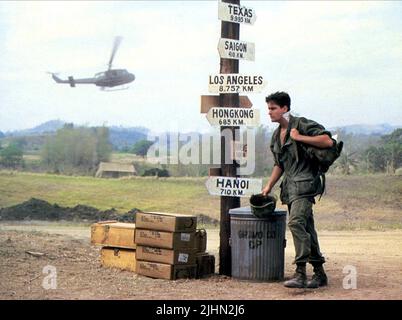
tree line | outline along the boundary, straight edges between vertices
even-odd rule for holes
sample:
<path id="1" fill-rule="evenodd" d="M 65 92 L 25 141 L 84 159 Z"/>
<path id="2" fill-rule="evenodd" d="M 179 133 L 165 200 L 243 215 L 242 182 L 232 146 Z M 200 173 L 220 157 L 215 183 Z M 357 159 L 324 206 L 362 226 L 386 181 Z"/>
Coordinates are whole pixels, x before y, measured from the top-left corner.
<path id="1" fill-rule="evenodd" d="M 109 131 L 107 127 L 76 127 L 72 124 L 65 124 L 63 128 L 59 129 L 54 135 L 49 135 L 45 137 L 42 147 L 39 151 L 40 157 L 39 165 L 41 170 L 53 173 L 68 174 L 94 174 L 98 166 L 101 161 L 109 161 L 112 151 L 112 147 L 109 141 Z M 0 145 L 0 166 L 7 168 L 18 169 L 23 169 L 27 167 L 23 157 L 24 146 L 27 144 L 24 138 L 19 137 L 8 141 L 7 145 L 3 142 L 4 146 Z"/>
<path id="2" fill-rule="evenodd" d="M 42 170 L 53 173 L 94 175 L 101 161 L 109 161 L 113 150 L 109 135 L 109 129 L 105 127 L 76 127 L 72 124 L 65 124 L 63 128 L 59 129 L 56 134 L 43 137 L 35 142 L 41 141 L 40 158 L 38 165 Z M 348 134 L 344 132 L 338 132 L 339 140 L 344 141 L 344 149 L 341 156 L 330 169 L 330 173 L 337 174 L 352 174 L 381 173 L 394 174 L 402 165 L 402 127 L 389 134 L 381 136 Z M 161 166 L 156 166 L 143 161 L 136 163 L 141 175 L 182 176 L 208 176 L 208 168 L 217 165 L 193 164 L 189 165 L 179 164 L 169 164 Z M 272 132 L 267 127 L 261 126 L 255 130 L 255 159 L 256 163 L 254 177 L 269 176 L 273 166 L 273 158 L 269 148 Z M 0 140 L 0 166 L 4 168 L 23 169 L 27 167 L 24 161 L 24 148 L 33 143 L 24 138 L 19 137 L 5 143 L 4 139 Z M 128 151 L 144 158 L 153 142 L 143 139 L 137 141 Z"/>

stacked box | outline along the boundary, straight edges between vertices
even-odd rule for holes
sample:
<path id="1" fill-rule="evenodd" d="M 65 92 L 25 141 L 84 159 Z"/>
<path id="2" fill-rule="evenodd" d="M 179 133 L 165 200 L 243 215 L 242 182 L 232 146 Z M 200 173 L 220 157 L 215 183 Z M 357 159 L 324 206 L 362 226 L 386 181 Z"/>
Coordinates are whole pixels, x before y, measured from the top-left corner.
<path id="1" fill-rule="evenodd" d="M 116 268 L 135 272 L 137 263 L 136 256 L 136 250 L 135 235 L 136 225 L 133 223 L 120 223 L 116 221 L 104 221 L 96 223 L 91 226 L 91 244 L 102 246 L 101 253 L 101 263 L 103 267 Z"/>
<path id="2" fill-rule="evenodd" d="M 133 223 L 120 223 L 116 221 L 105 221 L 96 223 L 91 226 L 91 243 L 95 245 L 100 245 L 104 247 L 113 247 L 131 249 L 136 249 L 135 237 L 135 233 L 136 225 Z"/>
<path id="3" fill-rule="evenodd" d="M 197 268 L 196 277 L 199 278 L 204 278 L 209 276 L 215 273 L 215 258 L 213 255 L 209 254 L 206 252 L 202 253 L 198 253 L 196 256 L 196 262 Z"/>
<path id="4" fill-rule="evenodd" d="M 142 275 L 156 278 L 172 280 L 184 278 L 202 278 L 215 273 L 215 256 L 206 253 L 207 243 L 207 234 L 205 229 L 196 229 L 197 221 L 196 216 L 165 213 L 147 213 L 137 212 L 136 223 L 120 223 L 116 221 L 105 221 L 96 223 L 91 226 L 91 244 L 102 246 L 101 253 L 101 266 L 137 272 Z"/>
<path id="5" fill-rule="evenodd" d="M 207 233 L 205 229 L 198 229 L 195 236 L 196 240 L 196 263 L 197 267 L 196 278 L 204 278 L 209 276 L 215 273 L 215 257 L 207 252 L 206 253 L 207 245 Z"/>
<path id="6" fill-rule="evenodd" d="M 195 232 L 168 232 L 152 230 L 138 229 L 137 230 L 135 238 L 136 245 L 150 246 L 158 248 L 173 249 L 175 250 L 180 249 L 188 249 L 196 250 L 195 245 Z"/>
<path id="7" fill-rule="evenodd" d="M 197 269 L 196 265 L 173 265 L 162 263 L 158 263 L 146 261 L 142 261 L 138 260 L 136 270 L 137 273 L 146 276 L 153 278 L 157 278 L 161 279 L 172 280 L 188 278 L 196 278 L 196 269 Z"/>
<path id="8" fill-rule="evenodd" d="M 142 229 L 173 232 L 195 232 L 197 223 L 197 217 L 193 215 L 188 215 L 169 213 L 148 212 L 150 213 L 137 212 L 136 219 L 137 228 Z"/>
<path id="9" fill-rule="evenodd" d="M 196 232 L 195 237 L 195 241 L 196 249 L 197 253 L 203 253 L 206 251 L 207 247 L 207 234 L 205 229 L 197 229 Z"/>
<path id="10" fill-rule="evenodd" d="M 184 278 L 195 278 L 197 269 L 196 262 L 196 255 L 197 251 L 196 244 L 196 230 L 197 220 L 196 216 L 167 213 L 160 213 L 154 212 L 144 213 L 137 213 L 135 242 L 137 246 L 137 273 L 146 276 L 163 279 L 172 280 Z"/>
<path id="11" fill-rule="evenodd" d="M 187 264 L 194 265 L 196 262 L 196 253 L 194 249 L 186 249 L 172 250 L 168 249 L 137 245 L 137 259 L 139 260 L 153 262 L 170 264 L 171 265 L 183 265 Z"/>
<path id="12" fill-rule="evenodd" d="M 114 268 L 135 272 L 136 270 L 136 266 L 137 262 L 136 257 L 136 250 L 128 249 L 115 248 L 103 247 L 101 250 L 101 263 L 103 267 Z"/>

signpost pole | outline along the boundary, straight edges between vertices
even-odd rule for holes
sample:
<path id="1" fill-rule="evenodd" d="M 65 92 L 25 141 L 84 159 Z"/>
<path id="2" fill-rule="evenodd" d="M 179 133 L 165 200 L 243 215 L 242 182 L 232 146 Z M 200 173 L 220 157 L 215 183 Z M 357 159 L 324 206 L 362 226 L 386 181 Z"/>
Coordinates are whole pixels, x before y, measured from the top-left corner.
<path id="1" fill-rule="evenodd" d="M 231 276 L 231 251 L 229 243 L 230 231 L 230 222 L 229 211 L 230 209 L 240 207 L 240 197 L 233 197 L 221 196 L 220 223 L 220 237 L 219 260 L 219 274 L 224 275 Z M 221 21 L 221 38 L 239 40 L 240 32 L 240 25 L 236 23 Z M 221 134 L 221 168 L 222 176 L 232 177 L 236 177 L 236 165 L 233 161 L 229 164 L 225 164 L 225 140 L 223 135 Z M 222 74 L 239 73 L 239 60 L 220 58 L 220 73 Z M 219 99 L 221 107 L 239 107 L 239 94 L 221 94 Z M 238 131 L 239 127 L 221 127 L 221 133 L 224 130 L 231 130 L 231 135 L 234 142 L 235 140 L 235 132 Z M 240 0 L 225 0 L 225 2 L 237 5 L 240 5 Z"/>

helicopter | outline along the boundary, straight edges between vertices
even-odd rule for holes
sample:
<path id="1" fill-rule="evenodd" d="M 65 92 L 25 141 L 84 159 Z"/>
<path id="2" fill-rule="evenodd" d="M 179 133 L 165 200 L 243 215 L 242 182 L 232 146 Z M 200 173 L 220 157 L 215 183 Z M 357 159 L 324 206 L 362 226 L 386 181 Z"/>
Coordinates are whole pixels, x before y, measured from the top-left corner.
<path id="1" fill-rule="evenodd" d="M 52 77 L 56 83 L 61 83 L 68 84 L 72 87 L 74 87 L 78 84 L 94 84 L 99 87 L 101 87 L 101 90 L 107 90 L 104 88 L 111 88 L 127 84 L 135 80 L 135 76 L 131 73 L 124 69 L 112 69 L 112 65 L 116 52 L 118 49 L 122 40 L 122 37 L 116 37 L 114 42 L 110 59 L 108 65 L 108 70 L 101 72 L 97 73 L 91 78 L 87 78 L 75 79 L 71 76 L 68 77 L 68 80 L 63 80 L 58 77 L 56 73 L 50 73 Z M 106 91 L 112 91 L 111 89 Z"/>

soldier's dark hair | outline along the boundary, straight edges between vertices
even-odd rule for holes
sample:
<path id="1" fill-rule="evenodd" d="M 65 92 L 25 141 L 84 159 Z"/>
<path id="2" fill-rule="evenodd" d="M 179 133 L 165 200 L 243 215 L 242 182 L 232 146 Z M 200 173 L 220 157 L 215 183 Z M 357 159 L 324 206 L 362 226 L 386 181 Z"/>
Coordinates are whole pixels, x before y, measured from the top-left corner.
<path id="1" fill-rule="evenodd" d="M 288 108 L 288 111 L 290 111 L 291 101 L 289 94 L 285 92 L 275 92 L 266 97 L 266 103 L 273 102 L 278 105 L 282 108 L 285 106 L 289 107 Z"/>

